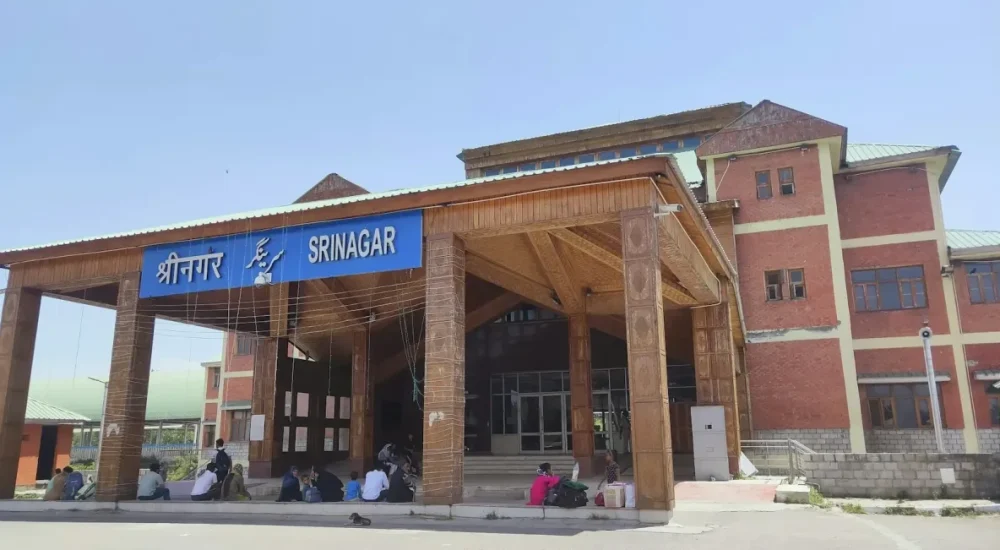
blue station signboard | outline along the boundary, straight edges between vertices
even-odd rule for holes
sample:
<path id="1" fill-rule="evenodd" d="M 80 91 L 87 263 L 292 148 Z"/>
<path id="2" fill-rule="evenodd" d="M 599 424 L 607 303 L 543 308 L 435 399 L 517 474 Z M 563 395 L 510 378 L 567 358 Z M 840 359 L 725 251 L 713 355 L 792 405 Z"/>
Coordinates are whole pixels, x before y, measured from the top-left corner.
<path id="1" fill-rule="evenodd" d="M 266 230 L 148 247 L 144 252 L 140 290 L 140 298 L 146 298 L 299 281 L 311 279 L 390 271 L 420 267 L 422 263 L 422 210 Z"/>

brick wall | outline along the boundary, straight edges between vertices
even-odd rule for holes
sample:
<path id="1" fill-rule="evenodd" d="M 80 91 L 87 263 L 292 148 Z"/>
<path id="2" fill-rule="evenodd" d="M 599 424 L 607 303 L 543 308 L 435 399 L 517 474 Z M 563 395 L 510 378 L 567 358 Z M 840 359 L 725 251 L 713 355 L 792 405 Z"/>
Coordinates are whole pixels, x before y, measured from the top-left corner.
<path id="1" fill-rule="evenodd" d="M 787 429 L 785 430 L 754 430 L 754 439 L 765 440 L 782 440 L 791 439 L 799 442 L 817 452 L 850 452 L 850 435 L 848 429 Z"/>
<path id="2" fill-rule="evenodd" d="M 824 496 L 837 497 L 918 498 L 1000 498 L 1000 454 L 932 454 L 928 453 L 854 454 L 826 453 L 802 456 L 802 463 L 805 476 L 810 483 L 816 483 Z M 943 485 L 941 481 L 941 468 L 954 468 L 956 484 Z"/>
<path id="3" fill-rule="evenodd" d="M 966 360 L 969 372 L 971 394 L 976 426 L 982 428 L 1000 427 L 993 425 L 993 420 L 990 416 L 989 401 L 989 396 L 986 392 L 987 381 L 975 380 L 975 374 L 980 371 L 1000 368 L 1000 343 L 995 344 L 965 345 Z"/>
<path id="4" fill-rule="evenodd" d="M 205 368 L 205 386 L 206 390 L 205 397 L 206 400 L 217 399 L 219 395 L 219 388 L 214 387 L 215 374 L 220 370 L 213 367 Z"/>
<path id="5" fill-rule="evenodd" d="M 225 379 L 224 402 L 244 401 L 248 401 L 252 399 L 253 389 L 253 381 L 252 377 L 231 377 Z"/>
<path id="6" fill-rule="evenodd" d="M 206 403 L 204 411 L 204 420 L 207 422 L 212 422 L 216 420 L 217 412 L 217 403 Z"/>
<path id="7" fill-rule="evenodd" d="M 812 227 L 736 235 L 737 252 L 740 258 L 740 288 L 747 331 L 771 329 L 837 325 L 836 307 L 833 296 L 833 286 L 827 230 L 825 226 Z M 803 268 L 806 287 L 806 299 L 767 302 L 764 271 Z"/>
<path id="8" fill-rule="evenodd" d="M 26 424 L 23 428 L 17 473 L 15 485 L 19 486 L 34 485 L 36 480 L 37 462 L 39 448 L 41 436 L 41 425 Z"/>
<path id="9" fill-rule="evenodd" d="M 865 350 L 855 351 L 857 374 L 902 373 L 924 374 L 923 348 L 902 348 L 900 349 Z M 942 406 L 942 418 L 945 427 L 959 429 L 964 426 L 957 375 L 955 368 L 952 346 L 933 346 L 932 351 L 935 371 L 949 373 L 951 381 L 939 383 Z M 866 429 L 871 427 L 867 407 L 862 407 Z M 861 389 L 863 402 L 867 384 L 862 384 Z"/>
<path id="10" fill-rule="evenodd" d="M 944 298 L 944 292 L 940 272 L 941 267 L 935 240 L 919 242 L 848 249 L 843 251 L 850 303 L 853 338 L 867 338 L 915 336 L 926 318 L 935 334 L 947 334 L 949 330 Z M 850 283 L 852 270 L 885 267 L 901 267 L 923 265 L 927 298 L 927 307 L 892 311 L 856 311 L 853 300 L 853 288 Z"/>
<path id="11" fill-rule="evenodd" d="M 969 292 L 968 274 L 964 263 L 960 262 L 955 264 L 955 268 L 953 277 L 955 282 L 957 300 L 961 324 L 964 332 L 985 332 L 1000 331 L 1000 303 L 980 304 L 972 304 Z"/>
<path id="12" fill-rule="evenodd" d="M 869 453 L 930 452 L 937 452 L 937 445 L 933 429 L 902 429 L 898 430 L 880 429 L 873 429 L 865 431 L 866 449 Z M 965 447 L 962 431 L 954 429 L 944 429 L 942 435 L 947 453 L 965 453 Z"/>
<path id="13" fill-rule="evenodd" d="M 745 352 L 750 384 L 750 398 L 754 430 L 779 430 L 806 428 L 848 428 L 849 424 L 842 367 L 838 339 L 750 344 Z"/>
<path id="14" fill-rule="evenodd" d="M 921 169 L 900 168 L 891 170 L 847 175 L 842 174 L 835 177 L 835 190 L 842 238 L 847 239 L 934 230 L 934 222 L 927 176 Z"/>
<path id="15" fill-rule="evenodd" d="M 724 158 L 715 160 L 715 177 L 717 188 L 718 200 L 735 199 L 740 200 L 740 208 L 736 213 L 735 220 L 736 224 L 823 214 L 824 210 L 820 176 L 818 148 L 812 146 L 803 151 L 796 149 L 741 157 L 731 162 Z M 795 194 L 787 196 L 781 196 L 777 169 L 789 167 L 794 169 Z M 770 170 L 772 199 L 757 199 L 755 172 Z"/>
<path id="16" fill-rule="evenodd" d="M 1000 453 L 1000 428 L 992 428 L 990 429 L 981 429 L 977 431 L 977 434 L 981 453 Z"/>

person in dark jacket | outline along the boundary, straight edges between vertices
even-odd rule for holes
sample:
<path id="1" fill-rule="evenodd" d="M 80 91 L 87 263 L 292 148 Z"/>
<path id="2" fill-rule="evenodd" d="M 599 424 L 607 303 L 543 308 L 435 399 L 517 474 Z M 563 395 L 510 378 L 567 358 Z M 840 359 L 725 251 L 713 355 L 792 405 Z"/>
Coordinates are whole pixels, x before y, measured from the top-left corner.
<path id="1" fill-rule="evenodd" d="M 219 480 L 225 480 L 227 476 L 232 469 L 232 462 L 231 458 L 225 450 L 225 443 L 223 439 L 219 438 L 216 442 L 217 453 L 214 462 L 217 468 L 217 475 Z"/>
<path id="2" fill-rule="evenodd" d="M 394 503 L 402 503 L 413 502 L 414 498 L 414 492 L 407 482 L 407 477 L 409 470 L 409 464 L 404 462 L 401 466 L 397 467 L 390 477 L 388 493 L 386 498 L 387 502 Z"/>
<path id="3" fill-rule="evenodd" d="M 300 482 L 298 474 L 298 468 L 294 466 L 283 476 L 279 496 L 277 502 L 300 502 L 304 500 L 300 486 Z"/>
<path id="4" fill-rule="evenodd" d="M 313 479 L 314 486 L 319 490 L 322 498 L 322 502 L 342 502 L 344 498 L 344 485 L 337 476 L 321 468 L 314 470 Z"/>

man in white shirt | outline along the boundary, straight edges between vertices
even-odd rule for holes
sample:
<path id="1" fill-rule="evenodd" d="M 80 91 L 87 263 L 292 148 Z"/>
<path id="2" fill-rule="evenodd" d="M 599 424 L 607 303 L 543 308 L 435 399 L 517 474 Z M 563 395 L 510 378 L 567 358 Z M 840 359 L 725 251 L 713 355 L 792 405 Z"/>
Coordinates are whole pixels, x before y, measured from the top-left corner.
<path id="1" fill-rule="evenodd" d="M 157 462 L 150 465 L 149 471 L 139 480 L 138 487 L 137 500 L 144 501 L 156 500 L 161 498 L 166 501 L 170 500 L 170 490 L 164 486 L 164 481 L 160 472 L 160 466 Z"/>
<path id="2" fill-rule="evenodd" d="M 218 480 L 216 473 L 216 466 L 214 462 L 210 462 L 207 466 L 205 471 L 196 479 L 191 495 L 192 501 L 208 501 L 216 499 L 219 493 Z"/>
<path id="3" fill-rule="evenodd" d="M 365 481 L 361 497 L 363 501 L 372 502 L 385 501 L 389 487 L 389 483 L 388 478 L 384 470 L 380 469 L 376 466 L 375 468 L 366 474 Z"/>

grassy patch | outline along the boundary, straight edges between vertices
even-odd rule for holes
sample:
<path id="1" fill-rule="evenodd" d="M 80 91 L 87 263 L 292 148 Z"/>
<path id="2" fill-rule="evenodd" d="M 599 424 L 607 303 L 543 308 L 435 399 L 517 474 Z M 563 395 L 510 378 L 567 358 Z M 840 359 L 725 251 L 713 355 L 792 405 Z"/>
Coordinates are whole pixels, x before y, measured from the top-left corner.
<path id="1" fill-rule="evenodd" d="M 41 500 L 43 496 L 43 493 L 31 492 L 24 492 L 20 493 L 15 493 L 14 500 Z"/>
<path id="2" fill-rule="evenodd" d="M 913 507 L 896 506 L 892 507 L 887 507 L 884 512 L 886 515 L 909 516 L 916 516 L 931 517 L 935 515 L 933 512 L 925 510 L 919 510 Z"/>
<path id="3" fill-rule="evenodd" d="M 845 513 L 862 515 L 866 514 L 865 510 L 861 505 L 854 503 L 845 503 L 840 505 L 840 507 Z"/>
<path id="4" fill-rule="evenodd" d="M 946 506 L 942 508 L 940 515 L 943 517 L 977 517 L 981 515 L 987 515 L 983 513 L 975 511 L 975 509 L 971 507 L 954 507 Z"/>
<path id="5" fill-rule="evenodd" d="M 484 519 L 489 520 L 503 520 L 510 519 L 509 517 L 498 515 L 496 511 L 492 511 L 484 517 Z"/>
<path id="6" fill-rule="evenodd" d="M 833 506 L 825 500 L 825 498 L 819 490 L 814 487 L 810 487 L 809 496 L 809 504 L 823 509 L 828 509 Z"/>

